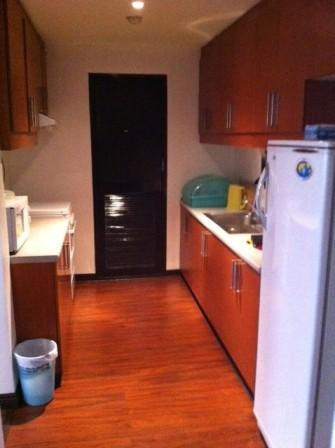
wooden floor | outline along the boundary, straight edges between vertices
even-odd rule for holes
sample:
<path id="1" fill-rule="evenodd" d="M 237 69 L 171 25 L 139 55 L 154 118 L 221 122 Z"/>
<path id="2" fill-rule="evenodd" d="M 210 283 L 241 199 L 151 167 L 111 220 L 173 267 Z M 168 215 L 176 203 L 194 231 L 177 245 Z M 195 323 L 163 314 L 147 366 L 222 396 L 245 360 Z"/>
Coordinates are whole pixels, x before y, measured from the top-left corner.
<path id="1" fill-rule="evenodd" d="M 12 422 L 7 437 L 6 448 L 146 448 L 150 447 L 165 448 L 256 448 L 265 446 L 259 435 L 252 412 L 252 402 L 196 305 L 182 280 L 177 277 L 171 277 L 90 283 L 78 285 L 71 316 L 71 326 L 65 338 L 65 372 L 62 386 L 56 391 L 54 400 L 44 408 L 23 407 L 13 413 Z"/>

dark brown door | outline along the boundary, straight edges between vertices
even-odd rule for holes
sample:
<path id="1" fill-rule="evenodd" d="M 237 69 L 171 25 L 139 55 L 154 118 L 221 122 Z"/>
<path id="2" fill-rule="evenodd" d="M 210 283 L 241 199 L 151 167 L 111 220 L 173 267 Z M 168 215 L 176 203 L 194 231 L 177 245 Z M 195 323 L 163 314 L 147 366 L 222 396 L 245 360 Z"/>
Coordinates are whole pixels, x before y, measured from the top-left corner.
<path id="1" fill-rule="evenodd" d="M 93 179 L 95 230 L 95 254 L 97 275 L 101 277 L 158 273 L 165 271 L 166 219 L 166 131 L 167 110 L 166 77 L 162 75 L 121 75 L 89 74 Z"/>

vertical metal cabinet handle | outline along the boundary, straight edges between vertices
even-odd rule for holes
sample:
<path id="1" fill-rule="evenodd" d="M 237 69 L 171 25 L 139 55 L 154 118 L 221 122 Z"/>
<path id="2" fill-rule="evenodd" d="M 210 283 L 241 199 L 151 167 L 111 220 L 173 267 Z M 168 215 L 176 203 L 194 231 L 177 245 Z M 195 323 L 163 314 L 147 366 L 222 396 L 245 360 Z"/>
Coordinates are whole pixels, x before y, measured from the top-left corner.
<path id="1" fill-rule="evenodd" d="M 34 95 L 33 98 L 33 126 L 35 130 L 37 128 L 36 117 L 36 99 Z"/>
<path id="2" fill-rule="evenodd" d="M 34 97 L 30 96 L 28 98 L 28 118 L 29 126 L 30 128 L 34 127 L 34 123 L 33 108 L 33 98 Z"/>
<path id="3" fill-rule="evenodd" d="M 208 237 L 210 234 L 209 232 L 203 231 L 201 235 L 201 236 L 200 255 L 204 258 L 206 258 L 208 255 Z"/>
<path id="4" fill-rule="evenodd" d="M 208 257 L 208 238 L 211 234 L 208 232 L 204 232 L 204 257 Z"/>
<path id="5" fill-rule="evenodd" d="M 243 281 L 242 274 L 242 267 L 245 263 L 241 260 L 236 260 L 236 285 L 235 292 L 237 293 L 241 293 L 242 287 L 242 279 Z"/>
<path id="6" fill-rule="evenodd" d="M 274 112 L 273 117 L 274 115 L 273 122 L 273 126 L 276 127 L 278 126 L 279 118 L 280 96 L 279 92 L 273 92 L 274 99 L 273 102 Z"/>
<path id="7" fill-rule="evenodd" d="M 230 110 L 229 119 L 230 117 L 229 122 L 229 126 L 230 130 L 232 128 L 233 118 L 233 106 L 231 102 L 230 105 Z"/>
<path id="8" fill-rule="evenodd" d="M 227 129 L 231 129 L 232 125 L 232 103 L 227 103 L 226 110 L 226 127 Z"/>
<path id="9" fill-rule="evenodd" d="M 36 128 L 40 127 L 39 126 L 39 108 L 40 110 L 39 105 L 38 99 L 39 98 L 35 97 L 35 102 L 36 106 L 35 110 L 36 114 L 35 112 L 36 122 Z"/>
<path id="10" fill-rule="evenodd" d="M 274 107 L 275 109 L 275 93 L 273 92 L 271 92 L 270 97 L 270 123 L 269 125 L 272 129 L 274 126 L 274 122 L 275 112 Z"/>
<path id="11" fill-rule="evenodd" d="M 36 130 L 37 125 L 36 127 L 36 100 L 34 96 L 32 97 L 33 111 L 33 126 Z"/>
<path id="12" fill-rule="evenodd" d="M 232 264 L 231 281 L 231 288 L 234 292 L 236 288 L 236 260 L 232 260 Z"/>
<path id="13" fill-rule="evenodd" d="M 200 249 L 200 253 L 201 257 L 204 257 L 204 233 L 202 233 L 201 236 Z"/>
<path id="14" fill-rule="evenodd" d="M 266 119 L 266 126 L 269 127 L 270 127 L 270 118 L 271 102 L 271 92 L 268 92 L 267 95 L 267 102 Z"/>

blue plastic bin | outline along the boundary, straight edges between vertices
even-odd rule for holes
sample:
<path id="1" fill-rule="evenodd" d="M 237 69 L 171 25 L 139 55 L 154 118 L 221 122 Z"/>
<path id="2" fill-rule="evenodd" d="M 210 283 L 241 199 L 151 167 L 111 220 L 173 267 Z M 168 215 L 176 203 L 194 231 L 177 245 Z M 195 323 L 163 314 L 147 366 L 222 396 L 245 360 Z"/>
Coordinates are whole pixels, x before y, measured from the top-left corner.
<path id="1" fill-rule="evenodd" d="M 192 207 L 199 208 L 206 207 L 204 208 L 217 207 L 226 207 L 229 184 L 229 180 L 222 176 L 216 175 L 202 175 L 190 180 L 183 186 L 182 193 L 182 199 L 184 203 Z"/>
<path id="2" fill-rule="evenodd" d="M 58 355 L 58 351 L 56 342 L 48 339 L 32 339 L 23 342 L 17 345 L 14 350 L 14 355 L 17 362 L 19 376 L 24 400 L 28 405 L 36 406 L 44 405 L 53 399 L 55 384 L 55 367 L 56 359 Z"/>

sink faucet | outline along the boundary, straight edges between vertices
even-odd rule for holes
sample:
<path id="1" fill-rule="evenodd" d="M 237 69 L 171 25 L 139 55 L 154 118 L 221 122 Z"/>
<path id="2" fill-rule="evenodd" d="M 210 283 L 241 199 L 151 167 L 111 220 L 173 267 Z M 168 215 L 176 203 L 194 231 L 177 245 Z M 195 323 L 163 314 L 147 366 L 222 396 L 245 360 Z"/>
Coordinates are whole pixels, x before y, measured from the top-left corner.
<path id="1" fill-rule="evenodd" d="M 245 209 L 249 212 L 245 215 L 244 222 L 247 225 L 261 224 L 256 210 L 255 203 L 255 199 L 254 199 L 252 204 L 249 203 L 247 199 Z"/>

